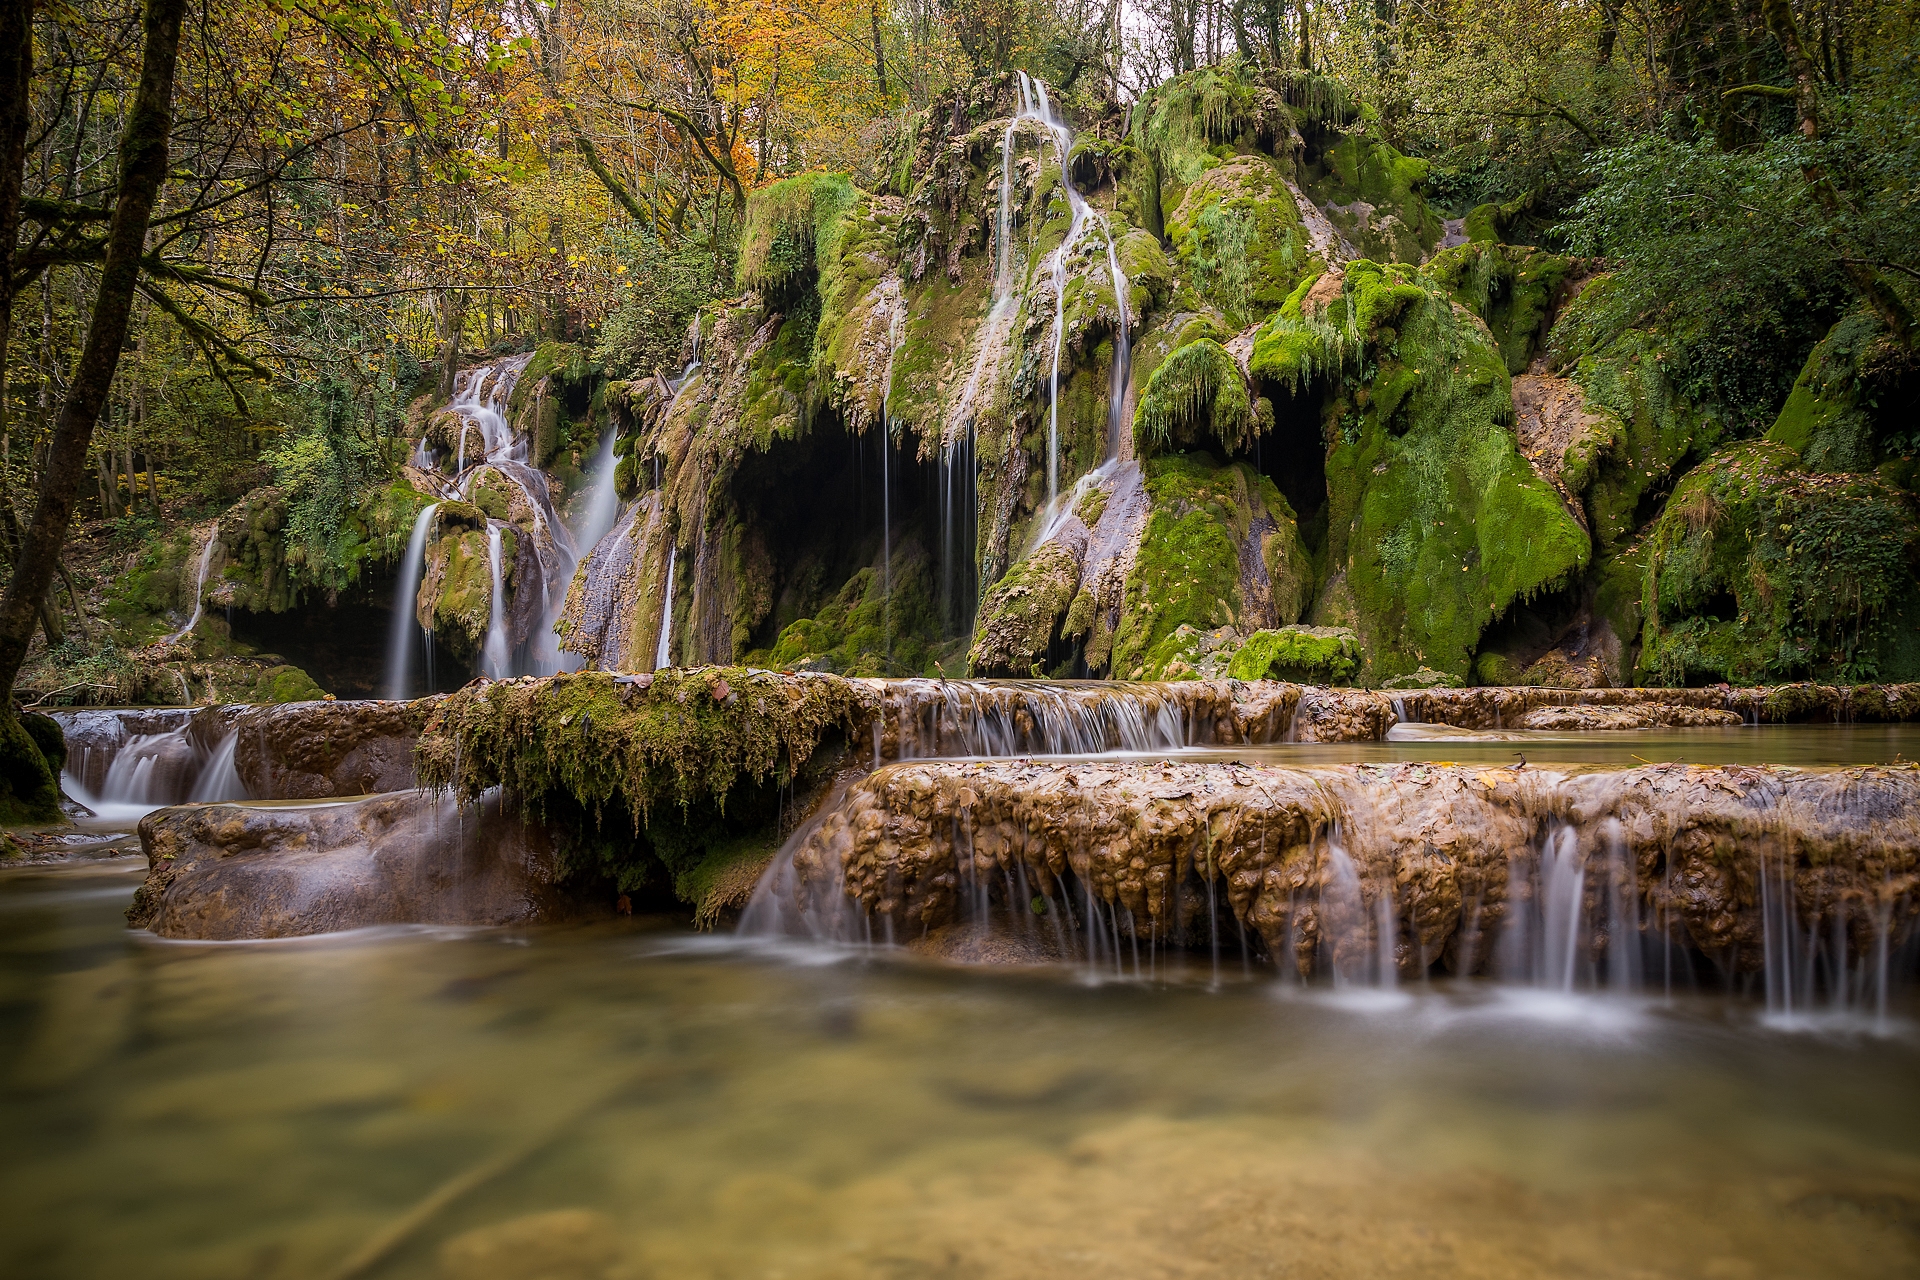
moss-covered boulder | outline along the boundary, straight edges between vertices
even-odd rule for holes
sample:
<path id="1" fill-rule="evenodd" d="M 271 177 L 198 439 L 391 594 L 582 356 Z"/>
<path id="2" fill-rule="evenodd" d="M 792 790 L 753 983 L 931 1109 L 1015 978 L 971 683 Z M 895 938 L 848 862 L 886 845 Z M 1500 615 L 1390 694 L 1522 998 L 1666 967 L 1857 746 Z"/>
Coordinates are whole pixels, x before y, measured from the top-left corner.
<path id="1" fill-rule="evenodd" d="M 1155 679 L 1177 660 L 1190 662 L 1175 634 L 1183 625 L 1204 632 L 1227 625 L 1244 634 L 1297 621 L 1311 598 L 1312 565 L 1301 543 L 1295 513 L 1270 479 L 1244 463 L 1219 464 L 1206 454 L 1192 453 L 1153 458 L 1143 466 L 1150 511 L 1125 577 L 1123 609 L 1113 635 L 1108 671 L 1122 679 Z"/>
<path id="2" fill-rule="evenodd" d="M 1573 258 L 1533 248 L 1476 241 L 1437 253 L 1426 269 L 1432 277 L 1448 289 L 1454 300 L 1468 307 L 1489 326 L 1510 375 L 1523 374 L 1545 344 L 1563 292 L 1580 267 Z"/>
<path id="3" fill-rule="evenodd" d="M 1230 678 L 1242 680 L 1272 679 L 1315 685 L 1346 685 L 1359 673 L 1363 660 L 1359 639 L 1351 629 L 1295 626 L 1254 632 L 1234 654 L 1226 671 Z"/>
<path id="4" fill-rule="evenodd" d="M 22 715 L 0 712 L 0 826 L 61 821 L 58 775 L 65 758 L 64 742 L 59 726 L 48 717 L 29 713 Z"/>
<path id="5" fill-rule="evenodd" d="M 1325 583 L 1312 613 L 1313 622 L 1355 628 L 1367 657 L 1364 679 L 1375 683 L 1425 667 L 1465 676 L 1484 629 L 1517 604 L 1572 581 L 1589 563 L 1589 539 L 1556 490 L 1534 473 L 1516 449 L 1509 375 L 1487 326 L 1416 268 L 1350 263 L 1336 292 L 1316 286 L 1272 319 L 1254 341 L 1252 374 L 1289 391 L 1319 389 L 1328 499 Z"/>
<path id="6" fill-rule="evenodd" d="M 1913 587 L 1920 528 L 1910 496 L 1871 473 L 1819 473 L 1802 470 L 1793 449 L 1776 441 L 1730 446 L 1690 473 L 1678 485 L 1647 539 L 1641 674 L 1650 682 L 1679 684 L 1705 679 L 1748 682 L 1809 677 L 1847 682 L 1908 679 L 1920 674 L 1920 604 Z"/>
<path id="7" fill-rule="evenodd" d="M 1910 486 L 1913 469 L 1908 460 L 1920 443 L 1914 412 L 1920 405 L 1920 360 L 1889 338 L 1877 317 L 1864 308 L 1840 319 L 1812 350 L 1766 439 L 1793 449 L 1807 470 L 1824 472 L 1865 472 L 1890 461 L 1889 474 Z"/>

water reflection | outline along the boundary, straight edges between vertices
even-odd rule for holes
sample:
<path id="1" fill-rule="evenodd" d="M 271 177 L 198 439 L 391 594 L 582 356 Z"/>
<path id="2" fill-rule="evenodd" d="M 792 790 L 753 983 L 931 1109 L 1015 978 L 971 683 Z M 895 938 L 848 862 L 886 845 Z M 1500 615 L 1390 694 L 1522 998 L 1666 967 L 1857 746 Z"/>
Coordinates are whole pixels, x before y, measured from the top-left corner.
<path id="1" fill-rule="evenodd" d="M 0 876 L 0 1123 L 1 1273 L 26 1276 L 301 1277 L 330 1275 L 439 1190 L 455 1188 L 362 1273 L 382 1277 L 717 1277 L 1434 1275 L 1906 1276 L 1920 1264 L 1920 1049 L 1904 1020 L 1893 1038 L 1774 1033 L 1752 1005 L 1442 985 L 1387 993 L 1299 990 L 1262 978 L 1215 983 L 1208 963 L 1149 982 L 1086 986 L 1057 971 L 971 972 L 794 946 L 753 949 L 641 926 L 523 931 L 390 931 L 261 946 L 162 944 L 123 931 L 118 916 L 135 878 L 98 871 Z"/>

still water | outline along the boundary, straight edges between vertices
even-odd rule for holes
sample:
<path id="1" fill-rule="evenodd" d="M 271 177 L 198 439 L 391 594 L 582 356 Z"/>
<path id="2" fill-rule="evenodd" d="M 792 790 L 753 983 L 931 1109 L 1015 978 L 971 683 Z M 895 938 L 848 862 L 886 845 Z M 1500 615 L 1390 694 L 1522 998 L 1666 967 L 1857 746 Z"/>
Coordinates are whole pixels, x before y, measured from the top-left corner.
<path id="1" fill-rule="evenodd" d="M 301 1278 L 352 1275 L 480 1280 L 699 1277 L 1901 1277 L 1920 1275 L 1920 1040 L 1909 1001 L 1889 1029 L 1774 1030 L 1751 1004 L 1706 991 L 1672 998 L 1562 997 L 1469 984 L 1347 997 L 1301 992 L 1260 971 L 1213 986 L 1205 970 L 1152 983 L 1091 985 L 1077 972 L 956 970 L 913 959 L 741 945 L 647 922 L 526 930 L 391 930 L 270 944 L 169 944 L 124 930 L 120 916 L 139 876 L 121 863 L 0 874 L 0 1275 L 23 1277 Z"/>

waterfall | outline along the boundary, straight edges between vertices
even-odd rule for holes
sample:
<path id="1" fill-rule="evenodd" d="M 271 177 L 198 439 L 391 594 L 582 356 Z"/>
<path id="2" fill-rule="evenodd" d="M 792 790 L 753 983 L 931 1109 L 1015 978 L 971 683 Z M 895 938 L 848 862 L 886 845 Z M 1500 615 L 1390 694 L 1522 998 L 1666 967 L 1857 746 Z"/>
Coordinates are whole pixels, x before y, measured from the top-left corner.
<path id="1" fill-rule="evenodd" d="M 665 544 L 666 569 L 661 622 L 654 663 L 654 670 L 663 670 L 671 665 L 670 651 L 672 630 L 676 552 L 670 533 Z"/>
<path id="2" fill-rule="evenodd" d="M 1115 751 L 1143 753 L 1176 750 L 1189 746 L 1187 692 L 1176 687 L 1144 683 L 1111 685 L 929 680 L 889 681 L 887 688 L 887 731 L 895 743 L 894 758 L 903 760 L 948 757 L 1011 757 L 1025 755 L 1095 755 Z"/>
<path id="3" fill-rule="evenodd" d="M 412 529 L 395 594 L 387 666 L 386 695 L 389 699 L 404 700 L 410 696 L 410 663 L 415 631 L 419 626 L 417 618 L 417 599 L 425 558 L 425 549 L 434 515 L 440 503 L 426 505 L 418 515 Z"/>
<path id="4" fill-rule="evenodd" d="M 490 582 L 490 619 L 483 649 L 482 672 L 499 680 L 510 676 L 510 651 L 505 621 L 502 561 L 503 551 L 502 522 L 489 520 L 487 530 Z"/>
<path id="5" fill-rule="evenodd" d="M 905 298 L 896 285 L 893 313 L 889 324 L 889 354 L 883 377 L 881 412 L 882 493 L 883 501 L 883 651 L 890 660 L 892 635 L 891 626 L 890 481 L 889 457 L 892 441 L 892 423 L 889 407 L 895 358 L 901 341 L 905 318 Z"/>
<path id="6" fill-rule="evenodd" d="M 1118 315 L 1113 367 L 1110 381 L 1106 459 L 1117 457 L 1124 443 L 1124 405 L 1131 368 L 1126 297 L 1128 282 L 1119 265 L 1115 241 L 1109 221 L 1091 208 L 1071 180 L 1069 160 L 1074 139 L 1071 130 L 1054 112 L 1044 84 L 1020 73 L 1023 111 L 1046 127 L 1053 138 L 1061 172 L 1061 187 L 1068 200 L 1070 218 L 1068 232 L 1053 256 L 1051 271 L 1055 295 L 1054 347 L 1051 371 L 1048 444 L 1048 508 L 1056 506 L 1059 496 L 1059 441 L 1058 418 L 1061 366 L 1064 359 L 1066 263 L 1089 225 L 1098 225 L 1103 235 Z"/>
<path id="7" fill-rule="evenodd" d="M 573 531 L 575 544 L 583 560 L 611 529 L 616 519 L 619 504 L 614 482 L 617 463 L 614 453 L 617 432 L 610 428 L 602 440 L 593 464 L 592 478 L 578 528 Z"/>
<path id="8" fill-rule="evenodd" d="M 101 818 L 130 824 L 157 808 L 181 803 L 249 798 L 235 767 L 236 736 L 225 724 L 220 709 L 208 708 L 195 711 L 83 711 L 54 713 L 68 742 L 68 757 L 61 781 L 64 792 Z M 221 735 L 211 750 L 204 745 L 213 731 Z"/>
<path id="9" fill-rule="evenodd" d="M 218 539 L 218 527 L 216 523 L 210 530 L 198 561 L 194 604 L 190 617 L 182 628 L 166 637 L 166 643 L 175 643 L 192 632 L 202 616 L 204 599 L 204 588 Z"/>

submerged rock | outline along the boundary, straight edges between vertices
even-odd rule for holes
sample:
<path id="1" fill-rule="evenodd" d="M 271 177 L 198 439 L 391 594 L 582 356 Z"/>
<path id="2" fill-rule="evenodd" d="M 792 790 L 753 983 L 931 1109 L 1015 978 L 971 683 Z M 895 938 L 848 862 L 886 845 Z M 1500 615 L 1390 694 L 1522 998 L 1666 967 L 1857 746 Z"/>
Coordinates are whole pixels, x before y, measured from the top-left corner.
<path id="1" fill-rule="evenodd" d="M 875 771 L 790 852 L 790 870 L 763 885 L 773 912 L 830 930 L 831 920 L 864 917 L 873 937 L 905 938 L 984 923 L 979 908 L 995 903 L 1025 922 L 1029 896 L 1100 930 L 1161 942 L 1204 941 L 1226 910 L 1304 973 L 1326 968 L 1358 978 L 1420 974 L 1438 962 L 1461 974 L 1492 968 L 1499 940 L 1535 966 L 1593 964 L 1627 934 L 1668 939 L 1737 971 L 1759 969 L 1769 929 L 1790 924 L 1810 937 L 1844 936 L 1851 955 L 1881 954 L 1909 934 L 1920 900 L 1920 767 L 1831 770 L 1666 765 L 1589 773 L 1413 764 L 1297 769 L 1232 764 L 991 762 L 901 764 Z M 1532 960 L 1559 901 L 1564 952 Z M 1622 967 L 1634 948 L 1614 949 Z"/>
<path id="2" fill-rule="evenodd" d="M 555 886 L 559 867 L 544 828 L 503 814 L 494 798 L 470 809 L 420 792 L 400 792 L 357 800 L 279 806 L 251 803 L 193 805 L 157 810 L 140 821 L 140 838 L 149 863 L 148 875 L 128 911 L 129 923 L 168 938 L 226 940 L 287 937 L 388 924 L 493 925 L 556 918 L 568 913 L 572 904 Z"/>

